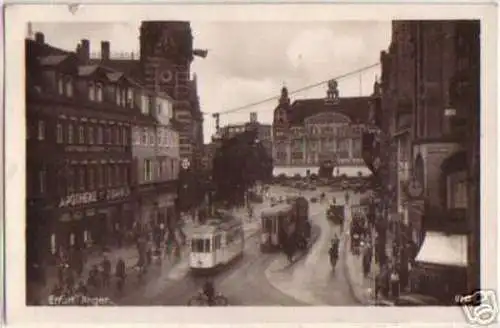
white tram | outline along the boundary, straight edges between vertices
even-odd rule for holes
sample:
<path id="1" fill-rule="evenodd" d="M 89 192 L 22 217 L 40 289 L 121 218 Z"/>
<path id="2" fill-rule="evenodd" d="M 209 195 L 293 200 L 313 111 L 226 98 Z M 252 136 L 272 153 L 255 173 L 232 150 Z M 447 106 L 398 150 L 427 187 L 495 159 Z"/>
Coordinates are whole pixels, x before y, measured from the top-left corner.
<path id="1" fill-rule="evenodd" d="M 191 239 L 191 246 L 189 258 L 190 269 L 194 273 L 200 273 L 213 271 L 228 264 L 243 254 L 244 246 L 244 233 L 242 221 L 227 213 L 220 213 L 219 217 L 208 219 L 206 223 L 196 228 L 193 232 Z"/>

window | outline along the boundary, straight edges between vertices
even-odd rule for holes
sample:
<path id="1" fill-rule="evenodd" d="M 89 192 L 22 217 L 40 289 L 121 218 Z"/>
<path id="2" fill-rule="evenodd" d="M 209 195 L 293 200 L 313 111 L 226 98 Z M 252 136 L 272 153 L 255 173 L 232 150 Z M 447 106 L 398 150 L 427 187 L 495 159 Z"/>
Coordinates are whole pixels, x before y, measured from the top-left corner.
<path id="1" fill-rule="evenodd" d="M 141 113 L 145 115 L 149 114 L 149 100 L 147 96 L 146 95 L 142 95 L 141 98 Z"/>
<path id="2" fill-rule="evenodd" d="M 92 126 L 90 126 L 88 127 L 87 136 L 88 140 L 88 144 L 94 144 L 94 130 Z"/>
<path id="3" fill-rule="evenodd" d="M 128 131 L 127 127 L 123 127 L 122 130 L 122 145 L 128 145 Z"/>
<path id="4" fill-rule="evenodd" d="M 88 172 L 88 186 L 90 190 L 93 190 L 95 187 L 95 171 L 94 167 L 89 167 Z"/>
<path id="5" fill-rule="evenodd" d="M 122 167 L 123 173 L 122 172 L 123 176 L 123 183 L 126 185 L 130 184 L 129 183 L 129 175 L 128 168 L 126 165 Z"/>
<path id="6" fill-rule="evenodd" d="M 96 95 L 96 91 L 95 86 L 93 82 L 90 82 L 88 86 L 88 96 L 90 101 L 95 101 Z"/>
<path id="7" fill-rule="evenodd" d="M 121 106 L 121 90 L 118 86 L 116 89 L 116 95 L 115 93 L 116 99 L 116 104 L 119 106 Z"/>
<path id="8" fill-rule="evenodd" d="M 150 132 L 149 135 L 149 143 L 152 147 L 155 143 L 155 136 L 153 132 Z"/>
<path id="9" fill-rule="evenodd" d="M 134 102 L 134 95 L 133 90 L 132 88 L 128 88 L 127 93 L 127 107 L 129 108 L 133 108 Z"/>
<path id="10" fill-rule="evenodd" d="M 133 144 L 138 145 L 142 144 L 141 143 L 141 135 L 139 130 L 135 129 L 133 131 Z"/>
<path id="11" fill-rule="evenodd" d="M 145 159 L 144 162 L 144 181 L 151 181 L 153 172 L 152 161 L 148 159 Z"/>
<path id="12" fill-rule="evenodd" d="M 73 81 L 71 77 L 67 76 L 65 79 L 65 95 L 68 97 L 72 97 L 73 95 Z"/>
<path id="13" fill-rule="evenodd" d="M 191 244 L 192 252 L 203 253 L 210 252 L 210 239 L 207 239 L 193 238 Z"/>
<path id="14" fill-rule="evenodd" d="M 161 178 L 168 179 L 169 177 L 168 178 L 167 165 L 167 159 L 161 161 L 161 174 L 162 174 Z"/>
<path id="15" fill-rule="evenodd" d="M 115 126 L 113 130 L 114 134 L 113 143 L 117 145 L 119 145 L 121 140 L 120 135 L 120 128 L 119 126 Z"/>
<path id="16" fill-rule="evenodd" d="M 43 168 L 38 174 L 38 180 L 39 192 L 42 194 L 46 192 L 46 172 Z"/>
<path id="17" fill-rule="evenodd" d="M 97 102 L 102 102 L 103 100 L 103 85 L 101 83 L 97 83 L 96 86 L 96 98 Z"/>
<path id="18" fill-rule="evenodd" d="M 161 129 L 157 131 L 157 145 L 160 146 L 162 145 L 162 131 Z"/>
<path id="19" fill-rule="evenodd" d="M 97 183 L 100 188 L 104 186 L 104 171 L 102 166 L 100 164 L 97 168 Z"/>
<path id="20" fill-rule="evenodd" d="M 146 146 L 148 145 L 148 141 L 147 139 L 148 133 L 146 128 L 144 128 L 142 135 L 142 145 Z"/>
<path id="21" fill-rule="evenodd" d="M 78 131 L 79 138 L 79 142 L 80 144 L 84 144 L 85 142 L 85 135 L 84 126 L 79 126 L 78 130 L 79 132 Z"/>
<path id="22" fill-rule="evenodd" d="M 121 103 L 123 107 L 126 107 L 127 103 L 127 91 L 124 87 L 121 91 Z"/>
<path id="23" fill-rule="evenodd" d="M 111 165 L 108 165 L 107 168 L 107 185 L 111 187 L 112 186 L 114 185 L 113 173 L 114 175 L 113 169 Z"/>
<path id="24" fill-rule="evenodd" d="M 85 171 L 83 167 L 80 167 L 78 170 L 78 189 L 80 190 L 84 190 L 85 188 Z"/>
<path id="25" fill-rule="evenodd" d="M 59 78 L 57 82 L 58 82 L 58 93 L 59 95 L 63 95 L 64 93 L 64 82 L 62 78 Z"/>
<path id="26" fill-rule="evenodd" d="M 70 192 L 74 191 L 75 175 L 75 168 L 72 167 L 68 169 L 67 175 L 67 179 L 66 184 L 67 182 L 67 188 L 68 192 Z"/>
<path id="27" fill-rule="evenodd" d="M 109 126 L 105 128 L 105 135 L 106 133 L 105 139 L 105 143 L 107 144 L 111 144 L 112 140 L 112 135 L 111 126 L 110 128 Z"/>
<path id="28" fill-rule="evenodd" d="M 43 120 L 39 120 L 38 122 L 37 135 L 38 140 L 45 140 L 45 122 Z"/>
<path id="29" fill-rule="evenodd" d="M 56 142 L 59 143 L 63 143 L 63 138 L 64 140 L 63 133 L 63 127 L 61 123 L 57 123 L 56 130 Z"/>
<path id="30" fill-rule="evenodd" d="M 447 205 L 448 209 L 467 209 L 467 187 L 466 172 L 464 171 L 449 174 L 447 178 L 447 195 L 448 193 L 447 201 Z"/>
<path id="31" fill-rule="evenodd" d="M 123 181 L 121 181 L 120 167 L 119 165 L 115 165 L 114 169 L 115 179 L 115 184 L 119 186 L 120 185 L 121 185 Z"/>
<path id="32" fill-rule="evenodd" d="M 103 127 L 99 125 L 97 128 L 96 144 L 103 144 Z"/>

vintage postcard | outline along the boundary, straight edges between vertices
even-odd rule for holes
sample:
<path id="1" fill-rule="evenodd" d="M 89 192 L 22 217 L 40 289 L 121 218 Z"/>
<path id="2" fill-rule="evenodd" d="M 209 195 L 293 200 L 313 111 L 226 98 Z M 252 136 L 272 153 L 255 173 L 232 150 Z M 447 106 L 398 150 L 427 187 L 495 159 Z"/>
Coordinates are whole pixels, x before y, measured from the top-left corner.
<path id="1" fill-rule="evenodd" d="M 12 322 L 189 323 L 349 323 L 494 324 L 498 315 L 497 283 L 496 156 L 496 7 L 489 5 L 373 5 L 117 5 L 13 5 L 6 8 L 6 105 L 5 110 L 7 319 Z"/>

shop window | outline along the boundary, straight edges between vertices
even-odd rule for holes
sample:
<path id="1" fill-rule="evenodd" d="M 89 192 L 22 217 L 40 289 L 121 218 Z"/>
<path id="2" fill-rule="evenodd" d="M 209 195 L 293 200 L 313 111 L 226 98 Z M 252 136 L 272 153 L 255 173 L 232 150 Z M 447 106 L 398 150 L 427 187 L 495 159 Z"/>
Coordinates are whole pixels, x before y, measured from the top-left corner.
<path id="1" fill-rule="evenodd" d="M 96 144 L 100 145 L 103 144 L 103 127 L 99 125 L 100 126 L 97 126 L 96 140 Z"/>
<path id="2" fill-rule="evenodd" d="M 89 144 L 91 145 L 94 144 L 94 130 L 92 126 L 89 126 L 88 129 L 87 133 L 88 143 Z"/>
<path id="3" fill-rule="evenodd" d="M 55 234 L 51 234 L 50 239 L 50 251 L 52 255 L 56 255 L 57 251 L 56 236 Z"/>
<path id="4" fill-rule="evenodd" d="M 79 126 L 78 129 L 79 142 L 80 144 L 84 144 L 85 142 L 85 133 L 84 126 Z"/>
<path id="5" fill-rule="evenodd" d="M 37 136 L 38 140 L 45 140 L 45 122 L 43 120 L 39 120 L 38 123 Z"/>
<path id="6" fill-rule="evenodd" d="M 464 171 L 453 173 L 447 176 L 447 205 L 448 209 L 467 209 L 467 187 L 466 172 Z"/>
<path id="7" fill-rule="evenodd" d="M 63 127 L 61 123 L 57 123 L 56 130 L 56 142 L 60 144 L 61 143 L 63 143 Z"/>

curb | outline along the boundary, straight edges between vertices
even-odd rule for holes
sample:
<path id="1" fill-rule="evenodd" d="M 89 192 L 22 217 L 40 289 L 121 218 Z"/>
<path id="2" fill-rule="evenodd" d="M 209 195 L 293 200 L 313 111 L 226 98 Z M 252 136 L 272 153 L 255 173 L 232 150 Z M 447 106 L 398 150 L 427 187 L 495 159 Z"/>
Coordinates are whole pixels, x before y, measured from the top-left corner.
<path id="1" fill-rule="evenodd" d="M 348 246 L 348 241 L 350 245 L 350 239 L 344 242 L 344 246 L 342 254 L 343 258 L 344 266 L 344 275 L 346 276 L 348 284 L 349 289 L 351 293 L 351 295 L 353 295 L 357 302 L 363 305 L 371 305 L 370 303 L 365 297 L 361 296 L 358 290 L 355 286 L 354 278 L 353 277 L 351 273 L 350 265 L 348 263 L 348 256 L 351 256 L 347 253 L 349 249 Z"/>
<path id="2" fill-rule="evenodd" d="M 312 228 L 311 230 L 313 231 L 310 245 L 305 251 L 301 252 L 299 256 L 290 263 L 284 267 L 280 269 L 272 271 L 269 269 L 275 261 L 276 261 L 280 258 L 278 258 L 272 261 L 270 265 L 266 268 L 266 272 L 269 271 L 272 275 L 272 273 L 276 273 L 283 272 L 292 268 L 298 263 L 308 254 L 309 254 L 309 250 L 313 247 L 318 240 L 321 235 L 321 230 L 319 226 L 315 224 L 312 224 Z M 317 232 L 316 234 L 313 232 Z"/>

